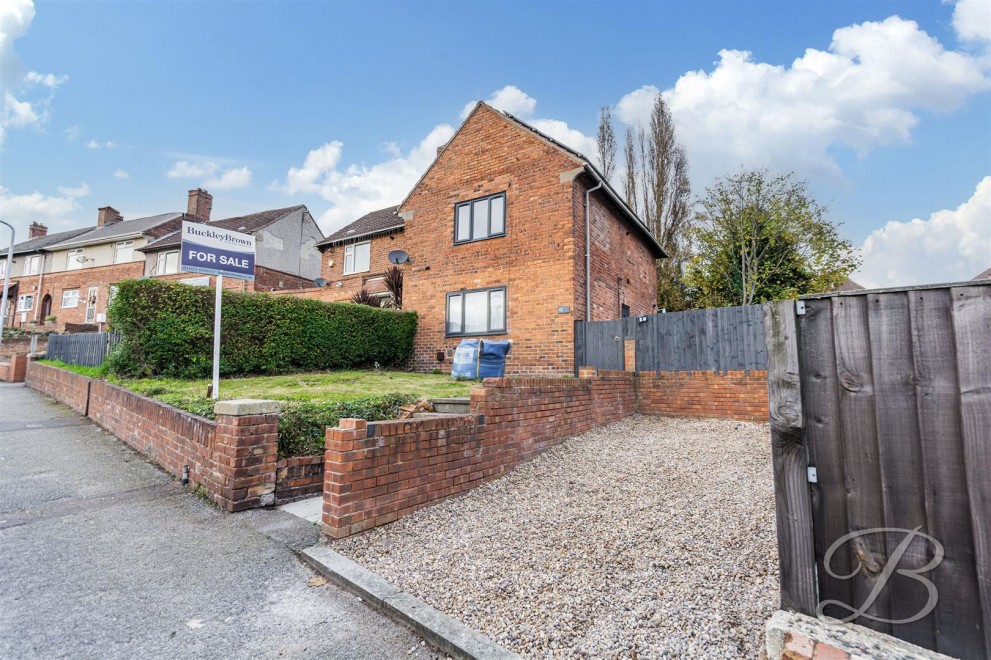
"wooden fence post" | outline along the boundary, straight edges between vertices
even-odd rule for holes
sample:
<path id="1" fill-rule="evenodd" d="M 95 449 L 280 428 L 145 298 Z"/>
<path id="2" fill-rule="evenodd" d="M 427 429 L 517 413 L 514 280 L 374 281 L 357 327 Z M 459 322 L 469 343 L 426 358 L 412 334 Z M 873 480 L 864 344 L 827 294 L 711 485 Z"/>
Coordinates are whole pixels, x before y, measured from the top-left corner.
<path id="1" fill-rule="evenodd" d="M 811 496 L 807 475 L 808 451 L 804 437 L 795 301 L 787 300 L 768 304 L 765 310 L 768 353 L 768 385 L 780 576 L 781 608 L 814 616 L 817 603 L 817 591 Z"/>

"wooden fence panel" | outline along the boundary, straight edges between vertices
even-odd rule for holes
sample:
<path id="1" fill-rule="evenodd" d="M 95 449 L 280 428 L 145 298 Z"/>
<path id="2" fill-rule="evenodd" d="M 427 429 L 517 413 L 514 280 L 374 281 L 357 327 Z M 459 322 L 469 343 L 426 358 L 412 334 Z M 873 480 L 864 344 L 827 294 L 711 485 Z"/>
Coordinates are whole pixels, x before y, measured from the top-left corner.
<path id="1" fill-rule="evenodd" d="M 806 527 L 802 511 L 804 497 L 810 500 L 809 542 L 814 541 L 813 609 L 842 619 L 858 615 L 854 622 L 940 652 L 965 659 L 991 657 L 991 429 L 991 285 L 976 283 L 835 294 L 803 300 L 804 308 L 789 310 L 787 302 L 774 305 L 768 318 L 769 382 L 783 607 L 808 612 L 809 550 L 798 537 Z M 810 483 L 798 483 L 803 451 L 815 474 Z M 795 362 L 801 395 L 796 402 L 790 365 Z"/>
<path id="2" fill-rule="evenodd" d="M 103 332 L 99 333 L 84 333 L 61 335 L 49 335 L 46 351 L 46 358 L 60 360 L 68 364 L 84 366 L 99 366 L 103 364 L 109 352 L 121 340 L 118 332 Z"/>
<path id="3" fill-rule="evenodd" d="M 636 371 L 688 371 L 767 370 L 766 334 L 764 328 L 764 310 L 760 305 L 666 313 L 624 319 L 616 321 L 575 322 L 575 368 L 586 365 L 606 369 L 622 369 L 622 344 L 625 339 L 636 339 Z M 621 346 L 610 346 L 610 341 Z"/>

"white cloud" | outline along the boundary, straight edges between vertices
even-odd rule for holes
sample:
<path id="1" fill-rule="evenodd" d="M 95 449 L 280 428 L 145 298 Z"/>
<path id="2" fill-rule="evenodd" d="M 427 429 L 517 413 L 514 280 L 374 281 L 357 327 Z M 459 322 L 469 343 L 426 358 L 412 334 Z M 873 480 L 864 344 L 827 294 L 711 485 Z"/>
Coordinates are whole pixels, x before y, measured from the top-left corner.
<path id="1" fill-rule="evenodd" d="M 685 144 L 695 180 L 703 182 L 745 166 L 841 177 L 842 173 L 830 150 L 838 145 L 852 149 L 863 157 L 874 147 L 907 142 L 918 121 L 918 111 L 946 112 L 959 107 L 968 97 L 991 87 L 982 59 L 945 48 L 911 21 L 894 16 L 880 22 L 868 22 L 837 29 L 828 50 L 808 49 L 788 66 L 756 62 L 746 51 L 722 50 L 712 71 L 685 72 L 665 94 L 681 141 Z M 627 125 L 646 122 L 657 87 L 647 86 L 625 95 L 616 106 L 616 116 Z"/>
<path id="2" fill-rule="evenodd" d="M 252 171 L 246 166 L 245 167 L 226 169 L 219 177 L 213 177 L 203 182 L 203 186 L 210 189 L 235 189 L 248 187 L 251 182 Z"/>
<path id="3" fill-rule="evenodd" d="M 0 4 L 0 87 L 4 87 L 3 107 L 0 111 L 0 148 L 3 144 L 7 133 L 10 129 L 39 128 L 48 119 L 53 98 L 58 87 L 68 80 L 67 76 L 31 71 L 25 72 L 22 64 L 13 50 L 13 41 L 27 33 L 35 14 L 34 3 L 30 0 L 7 0 Z M 36 88 L 42 88 L 42 93 L 35 92 Z"/>
<path id="4" fill-rule="evenodd" d="M 90 140 L 86 145 L 87 148 L 96 150 L 97 149 L 115 149 L 118 145 L 114 141 L 110 141 L 100 142 L 96 140 Z"/>
<path id="5" fill-rule="evenodd" d="M 192 162 L 184 160 L 180 160 L 175 162 L 166 175 L 168 178 L 199 178 L 211 176 L 219 170 L 220 166 L 215 162 L 210 161 Z"/>
<path id="6" fill-rule="evenodd" d="M 370 166 L 354 164 L 340 168 L 344 145 L 339 141 L 331 141 L 309 152 L 302 165 L 289 170 L 284 184 L 276 183 L 272 186 L 289 194 L 309 193 L 314 194 L 331 203 L 331 207 L 317 220 L 325 232 L 333 231 L 365 214 L 400 202 L 435 158 L 437 148 L 447 143 L 455 133 L 451 125 L 441 124 L 436 126 L 414 147 L 404 154 L 396 148 L 388 160 Z"/>
<path id="7" fill-rule="evenodd" d="M 126 170 L 119 169 L 114 172 L 114 177 L 120 179 L 129 179 L 129 174 Z"/>
<path id="8" fill-rule="evenodd" d="M 63 131 L 63 135 L 67 141 L 74 142 L 80 135 L 83 128 L 79 125 L 72 125 L 67 128 Z"/>
<path id="9" fill-rule="evenodd" d="M 38 191 L 25 194 L 16 194 L 0 185 L 0 216 L 15 225 L 19 242 L 27 237 L 27 227 L 30 222 L 38 220 L 50 224 L 68 220 L 68 216 L 80 210 L 79 198 L 87 196 L 89 192 L 89 186 L 84 183 L 74 187 L 59 187 L 56 195 L 46 195 Z M 6 238 L 0 242 L 6 243 Z"/>
<path id="10" fill-rule="evenodd" d="M 202 187 L 217 189 L 229 189 L 244 188 L 250 185 L 252 173 L 248 166 L 226 168 L 222 172 L 222 167 L 218 162 L 211 160 L 192 161 L 188 160 L 180 160 L 175 162 L 165 175 L 170 178 L 191 178 L 200 179 Z"/>
<path id="11" fill-rule="evenodd" d="M 507 85 L 492 94 L 485 102 L 497 110 L 506 112 L 522 118 L 532 115 L 538 102 L 514 85 Z M 461 118 L 466 119 L 478 102 L 472 101 L 467 104 L 462 111 Z"/>
<path id="12" fill-rule="evenodd" d="M 953 210 L 942 210 L 934 213 L 926 220 L 916 219 L 906 222 L 893 221 L 871 233 L 861 248 L 863 264 L 859 272 L 852 277 L 857 281 L 867 287 L 898 286 L 967 280 L 991 266 L 991 176 L 987 176 L 979 183 L 970 199 Z"/>
<path id="13" fill-rule="evenodd" d="M 959 0 L 954 7 L 953 18 L 953 25 L 959 37 L 966 41 L 991 41 L 991 3 L 986 0 Z"/>

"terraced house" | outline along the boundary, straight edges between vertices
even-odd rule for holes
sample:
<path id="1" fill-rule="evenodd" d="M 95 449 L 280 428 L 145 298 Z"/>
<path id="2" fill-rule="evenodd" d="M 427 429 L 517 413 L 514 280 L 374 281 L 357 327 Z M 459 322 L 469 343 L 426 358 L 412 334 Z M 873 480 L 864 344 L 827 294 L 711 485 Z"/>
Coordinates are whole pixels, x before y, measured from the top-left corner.
<path id="1" fill-rule="evenodd" d="M 49 235 L 44 225 L 32 223 L 28 240 L 14 246 L 8 309 L 3 319 L 6 326 L 64 331 L 99 329 L 106 320 L 106 309 L 117 282 L 127 279 L 146 277 L 173 279 L 196 285 L 211 285 L 212 278 L 179 274 L 179 230 L 183 220 L 210 224 L 256 234 L 257 252 L 255 282 L 232 280 L 224 285 L 233 288 L 264 291 L 312 286 L 312 280 L 319 275 L 320 254 L 315 245 L 324 237 L 304 205 L 211 221 L 212 196 L 204 189 L 189 190 L 186 212 L 170 212 L 126 221 L 115 208 L 109 206 L 98 209 L 97 225 Z M 7 266 L 3 258 L 0 262 L 0 277 Z"/>
<path id="2" fill-rule="evenodd" d="M 514 341 L 506 371 L 518 374 L 571 374 L 574 369 L 574 321 L 603 320 L 656 312 L 656 260 L 667 256 L 647 228 L 587 157 L 562 145 L 519 120 L 480 102 L 403 201 L 359 218 L 322 241 L 321 276 L 328 286 L 296 294 L 332 301 L 347 301 L 362 287 L 375 296 L 388 297 L 382 280 L 390 252 L 401 249 L 410 257 L 405 264 L 404 308 L 417 311 L 420 318 L 415 350 L 416 369 L 449 371 L 454 349 L 465 336 Z"/>

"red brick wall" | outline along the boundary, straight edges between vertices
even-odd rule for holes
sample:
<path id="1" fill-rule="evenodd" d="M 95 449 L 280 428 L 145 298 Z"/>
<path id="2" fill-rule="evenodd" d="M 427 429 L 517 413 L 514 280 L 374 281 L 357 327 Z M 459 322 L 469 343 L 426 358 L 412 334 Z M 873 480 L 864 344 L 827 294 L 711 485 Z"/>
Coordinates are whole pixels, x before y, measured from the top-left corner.
<path id="1" fill-rule="evenodd" d="M 631 316 L 656 313 L 656 261 L 637 230 L 624 221 L 620 212 L 600 190 L 591 194 L 591 241 L 592 321 L 621 319 L 622 304 L 628 305 Z M 574 240 L 578 248 L 575 252 L 575 319 L 585 320 L 585 265 L 584 261 L 585 239 L 584 212 L 585 192 L 593 183 L 585 174 L 575 180 L 573 197 L 574 219 L 573 224 Z"/>
<path id="2" fill-rule="evenodd" d="M 399 211 L 405 215 L 408 250 L 413 260 L 406 282 L 405 307 L 417 311 L 420 320 L 415 345 L 415 367 L 419 370 L 450 370 L 450 353 L 461 339 L 445 337 L 446 293 L 460 290 L 507 286 L 508 332 L 491 339 L 512 339 L 514 344 L 507 363 L 507 374 L 564 374 L 573 371 L 573 313 L 558 314 L 558 308 L 574 306 L 572 179 L 560 176 L 579 167 L 580 163 L 487 107 L 480 107 L 451 141 Z M 454 246 L 455 203 L 505 191 L 506 195 L 506 236 Z M 437 359 L 438 350 L 446 356 L 441 363 Z"/>
<path id="3" fill-rule="evenodd" d="M 436 500 L 467 490 L 495 478 L 567 437 L 630 415 L 636 407 L 635 377 L 621 372 L 606 372 L 597 380 L 568 378 L 554 379 L 520 378 L 485 379 L 483 387 L 471 391 L 471 415 L 368 423 L 363 420 L 341 420 L 341 427 L 327 430 L 323 520 L 326 533 L 338 538 L 393 521 Z"/>
<path id="4" fill-rule="evenodd" d="M 87 414 L 90 386 L 92 379 L 67 371 L 36 362 L 29 361 L 26 372 L 26 385 L 68 406 L 73 410 L 83 415 Z"/>
<path id="5" fill-rule="evenodd" d="M 23 382 L 25 379 L 28 359 L 26 354 L 15 354 L 10 357 L 9 363 L 0 363 L 0 381 L 11 382 Z"/>
<path id="6" fill-rule="evenodd" d="M 766 371 L 729 371 L 723 372 L 644 372 L 639 375 L 638 409 L 641 413 L 680 417 L 723 418 L 762 423 L 768 421 L 769 409 Z"/>
<path id="7" fill-rule="evenodd" d="M 290 274 L 261 266 L 256 266 L 255 271 L 255 278 L 254 282 L 249 284 L 254 291 L 300 290 L 313 287 L 313 281 L 304 277 Z"/>
<path id="8" fill-rule="evenodd" d="M 18 295 L 36 294 L 35 309 L 27 313 L 28 323 L 21 324 L 19 312 L 14 311 L 12 316 L 13 327 L 32 327 L 37 309 L 37 326 L 60 331 L 64 329 L 66 323 L 81 324 L 85 323 L 86 300 L 90 286 L 98 288 L 95 314 L 105 314 L 109 298 L 109 286 L 122 280 L 143 276 L 144 261 L 44 274 L 40 293 L 38 289 L 38 275 L 14 277 L 10 280 L 19 282 Z M 75 308 L 61 308 L 63 290 L 77 289 L 79 293 L 79 302 Z M 42 301 L 46 294 L 51 296 L 52 301 L 50 314 L 58 317 L 55 324 L 45 325 L 41 310 Z M 10 306 L 12 310 L 16 308 L 16 298 Z M 12 318 L 8 317 L 8 327 Z"/>
<path id="9" fill-rule="evenodd" d="M 277 504 L 320 494 L 323 490 L 325 457 L 322 453 L 316 455 L 293 457 L 279 460 L 277 464 L 275 499 Z"/>
<path id="10" fill-rule="evenodd" d="M 190 483 L 202 487 L 210 498 L 229 512 L 273 504 L 275 500 L 278 440 L 278 414 L 236 416 L 218 415 L 215 422 L 180 410 L 103 381 L 91 379 L 57 368 L 35 362 L 28 362 L 27 385 L 86 415 L 121 440 L 177 477 L 182 476 L 184 466 L 189 466 Z"/>
<path id="11" fill-rule="evenodd" d="M 329 285 L 319 290 L 322 294 L 309 296 L 328 302 L 349 302 L 354 294 L 360 291 L 365 281 L 371 278 L 381 277 L 393 265 L 388 260 L 388 252 L 400 249 L 409 251 L 407 233 L 401 230 L 384 235 L 376 236 L 370 239 L 370 271 L 347 275 L 343 275 L 345 245 L 337 245 L 326 249 L 322 256 L 321 269 L 321 277 L 329 281 Z M 409 263 L 402 267 L 408 273 L 412 267 Z"/>

